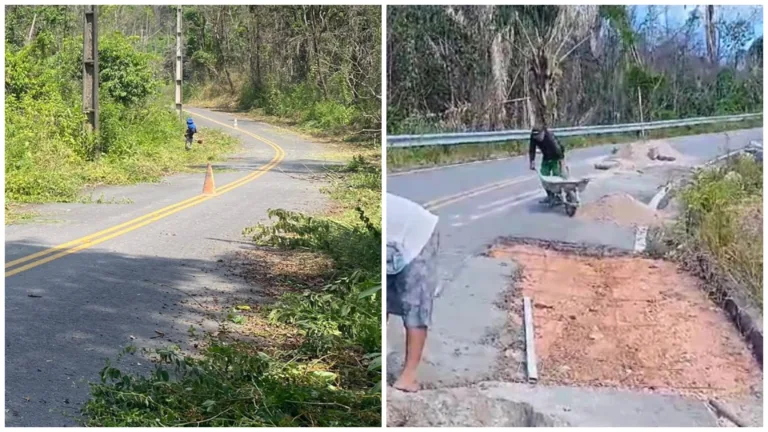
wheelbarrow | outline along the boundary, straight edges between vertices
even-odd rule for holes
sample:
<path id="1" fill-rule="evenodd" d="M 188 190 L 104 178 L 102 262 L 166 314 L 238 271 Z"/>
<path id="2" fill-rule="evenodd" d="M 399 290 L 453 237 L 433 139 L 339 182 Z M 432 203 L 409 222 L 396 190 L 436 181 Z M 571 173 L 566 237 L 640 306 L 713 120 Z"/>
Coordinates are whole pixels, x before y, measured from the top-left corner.
<path id="1" fill-rule="evenodd" d="M 551 194 L 552 199 L 549 203 L 550 208 L 562 205 L 565 207 L 566 214 L 570 217 L 574 216 L 580 204 L 580 195 L 586 188 L 590 180 L 589 178 L 573 179 L 567 179 L 555 176 L 544 176 L 539 172 L 540 181 L 544 189 Z"/>

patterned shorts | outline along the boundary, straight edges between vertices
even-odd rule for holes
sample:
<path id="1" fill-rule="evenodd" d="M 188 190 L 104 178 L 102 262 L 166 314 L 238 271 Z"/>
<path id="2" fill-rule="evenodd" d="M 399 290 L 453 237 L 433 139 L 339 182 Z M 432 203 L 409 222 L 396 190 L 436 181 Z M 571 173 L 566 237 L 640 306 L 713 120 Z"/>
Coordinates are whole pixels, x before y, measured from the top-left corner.
<path id="1" fill-rule="evenodd" d="M 439 246 L 439 233 L 435 231 L 418 256 L 406 266 L 396 275 L 387 275 L 387 314 L 402 316 L 405 328 L 428 328 L 431 324 L 431 319 L 434 294 L 439 282 L 439 277 L 437 269 L 437 254 Z"/>

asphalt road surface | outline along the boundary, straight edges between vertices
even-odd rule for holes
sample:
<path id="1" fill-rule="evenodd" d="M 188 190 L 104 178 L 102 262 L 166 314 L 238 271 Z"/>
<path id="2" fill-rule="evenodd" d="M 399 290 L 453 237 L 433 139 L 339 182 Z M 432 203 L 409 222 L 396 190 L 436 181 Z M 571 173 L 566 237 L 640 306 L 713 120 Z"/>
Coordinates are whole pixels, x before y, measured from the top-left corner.
<path id="1" fill-rule="evenodd" d="M 509 236 L 609 246 L 633 251 L 637 230 L 612 224 L 567 217 L 562 209 L 548 209 L 537 202 L 545 195 L 535 172 L 529 171 L 527 156 L 512 158 L 416 171 L 387 177 L 387 190 L 425 205 L 440 217 L 438 227 L 441 237 L 440 261 L 442 293 L 435 301 L 433 322 L 420 371 L 420 380 L 428 387 L 453 387 L 498 379 L 496 368 L 500 345 L 506 345 L 504 331 L 507 312 L 495 306 L 515 271 L 514 264 L 502 265 L 498 261 L 478 255 L 500 237 Z M 680 169 L 669 166 L 645 169 L 642 173 L 620 175 L 594 170 L 594 163 L 608 156 L 613 144 L 568 152 L 567 158 L 573 177 L 589 176 L 593 178 L 582 197 L 582 203 L 587 204 L 611 192 L 624 192 L 647 204 L 661 187 L 681 174 Z M 672 146 L 698 164 L 748 145 L 751 140 L 762 141 L 762 128 L 725 133 L 691 136 L 668 140 Z M 393 380 L 403 360 L 403 329 L 393 320 L 387 329 L 388 379 Z M 656 418 L 648 417 L 648 425 L 659 422 L 670 425 L 701 425 L 700 420 L 705 413 L 675 411 Z M 651 409 L 652 403 L 646 401 L 636 407 L 640 410 Z M 668 404 L 659 400 L 659 406 Z"/>
<path id="2" fill-rule="evenodd" d="M 322 168 L 321 147 L 287 131 L 261 123 L 238 119 L 238 130 L 233 129 L 232 114 L 189 108 L 199 128 L 219 128 L 242 140 L 242 149 L 225 163 L 213 165 L 217 196 L 201 197 L 205 172 L 172 176 L 157 184 L 100 188 L 92 194 L 128 204 L 56 204 L 37 207 L 41 221 L 6 227 L 6 290 L 5 295 L 6 351 L 6 426 L 75 426 L 80 408 L 88 395 L 88 382 L 95 382 L 106 358 L 114 358 L 126 345 L 148 348 L 175 343 L 184 348 L 190 326 L 198 330 L 215 330 L 218 324 L 200 307 L 213 298 L 257 297 L 259 292 L 229 272 L 221 262 L 247 246 L 241 233 L 244 228 L 266 220 L 269 207 L 305 211 L 320 209 L 326 203 L 317 183 L 305 175 Z M 122 366 L 134 371 L 146 371 L 152 366 L 139 354 L 129 357 Z M 180 133 L 178 151 L 184 151 L 184 143 Z"/>
<path id="3" fill-rule="evenodd" d="M 562 209 L 551 210 L 537 204 L 544 194 L 535 172 L 529 170 L 527 156 L 429 169 L 387 176 L 387 191 L 425 205 L 440 217 L 438 228 L 441 233 L 441 265 L 448 280 L 461 268 L 461 261 L 479 252 L 499 236 L 516 236 L 565 241 L 596 243 L 632 249 L 634 241 L 634 231 L 600 223 L 586 223 L 578 219 L 567 219 Z M 660 187 L 677 175 L 672 167 L 646 170 L 645 174 L 626 177 L 595 170 L 594 163 L 606 157 L 615 145 L 611 144 L 571 151 L 567 155 L 572 177 L 589 176 L 594 178 L 581 198 L 585 204 L 611 192 L 626 192 L 647 204 Z M 747 146 L 751 140 L 762 141 L 762 128 L 723 133 L 691 136 L 667 140 L 679 151 L 692 158 L 694 162 L 703 163 L 727 152 Z"/>

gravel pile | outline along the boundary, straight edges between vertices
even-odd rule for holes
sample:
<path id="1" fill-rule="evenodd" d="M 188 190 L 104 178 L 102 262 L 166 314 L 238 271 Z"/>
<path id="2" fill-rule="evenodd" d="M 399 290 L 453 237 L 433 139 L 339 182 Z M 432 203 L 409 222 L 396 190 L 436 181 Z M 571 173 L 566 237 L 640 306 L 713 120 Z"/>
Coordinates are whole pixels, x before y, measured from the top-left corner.
<path id="1" fill-rule="evenodd" d="M 624 226 L 650 226 L 662 224 L 662 218 L 657 212 L 628 194 L 624 193 L 617 193 L 606 195 L 594 202 L 589 203 L 580 208 L 576 216 L 583 219 L 595 220 L 614 223 Z"/>
<path id="2" fill-rule="evenodd" d="M 616 168 L 628 170 L 633 170 L 645 167 L 650 165 L 667 164 L 674 164 L 687 166 L 692 164 L 688 157 L 675 150 L 666 140 L 654 140 L 645 142 L 637 142 L 622 146 L 613 154 L 607 158 L 602 162 L 597 163 L 595 167 L 599 169 L 611 169 Z"/>

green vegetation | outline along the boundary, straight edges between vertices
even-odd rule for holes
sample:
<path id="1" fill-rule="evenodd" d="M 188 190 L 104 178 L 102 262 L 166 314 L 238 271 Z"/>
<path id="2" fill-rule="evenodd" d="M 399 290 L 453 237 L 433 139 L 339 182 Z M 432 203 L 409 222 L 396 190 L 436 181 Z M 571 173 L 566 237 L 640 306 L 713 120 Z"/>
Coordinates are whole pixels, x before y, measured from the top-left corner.
<path id="1" fill-rule="evenodd" d="M 206 145 L 194 146 L 192 151 L 185 152 L 183 136 L 184 126 L 161 91 L 165 81 L 161 68 L 162 59 L 153 53 L 143 52 L 139 39 L 105 28 L 100 34 L 100 128 L 97 134 L 87 133 L 84 126 L 85 117 L 81 110 L 82 68 L 82 36 L 60 26 L 75 16 L 74 7 L 9 7 L 9 20 L 20 25 L 34 14 L 33 37 L 19 40 L 14 32 L 6 27 L 5 134 L 6 203 L 76 202 L 86 186 L 113 185 L 155 181 L 171 173 L 187 170 L 189 166 L 216 159 L 235 148 L 235 140 L 215 131 L 203 131 Z M 9 221 L 15 220 L 6 206 L 6 216 Z"/>
<path id="2" fill-rule="evenodd" d="M 692 182 L 679 194 L 683 207 L 683 215 L 677 228 L 679 250 L 683 251 L 684 258 L 694 256 L 697 263 L 706 260 L 713 264 L 708 271 L 716 273 L 736 286 L 762 310 L 763 296 L 763 214 L 762 210 L 763 176 L 762 165 L 750 157 L 739 157 L 720 167 L 700 170 L 694 177 Z"/>
<path id="3" fill-rule="evenodd" d="M 37 215 L 33 212 L 21 210 L 16 206 L 9 204 L 5 204 L 5 223 L 9 225 L 12 224 L 19 224 L 27 222 L 32 220 Z"/>
<path id="4" fill-rule="evenodd" d="M 187 30 L 186 57 L 193 72 L 190 78 L 192 85 L 184 95 L 192 104 L 237 110 L 272 119 L 279 118 L 314 134 L 349 135 L 379 145 L 380 127 L 381 14 L 379 6 L 315 6 L 193 6 L 185 8 L 185 20 L 188 24 Z"/>
<path id="5" fill-rule="evenodd" d="M 201 359 L 181 355 L 175 350 L 160 350 L 157 369 L 148 377 L 127 375 L 111 365 L 102 370 L 104 384 L 93 385 L 92 398 L 84 408 L 90 426 L 120 427 L 157 427 L 180 426 L 230 427 L 253 427 L 270 426 L 285 427 L 308 426 L 313 427 L 376 426 L 380 424 L 380 395 L 372 392 L 352 391 L 340 387 L 341 376 L 326 370 L 327 366 L 320 363 L 281 360 L 263 352 L 255 352 L 244 344 L 225 345 L 217 344 L 207 349 Z"/>
<path id="6" fill-rule="evenodd" d="M 394 6 L 387 8 L 388 133 L 392 135 L 477 130 L 528 129 L 534 124 L 546 124 L 550 127 L 625 123 L 762 111 L 763 65 L 762 40 L 754 30 L 763 12 L 761 7 L 712 6 L 714 14 L 705 14 L 702 6 L 688 7 L 683 19 L 674 19 L 673 6 L 563 6 L 497 5 L 475 6 L 429 6 Z"/>
<path id="7" fill-rule="evenodd" d="M 387 169 L 392 171 L 486 160 L 523 155 L 527 153 L 529 143 L 525 141 L 511 141 L 495 144 L 466 144 L 450 146 L 436 146 L 409 148 L 387 148 Z M 651 130 L 647 132 L 647 139 L 657 139 L 691 135 L 712 133 L 751 128 L 762 127 L 762 118 L 732 123 L 718 124 L 709 124 L 687 127 Z M 639 139 L 636 134 L 611 134 L 603 135 L 558 138 L 569 150 L 607 144 L 616 144 L 635 141 Z"/>

